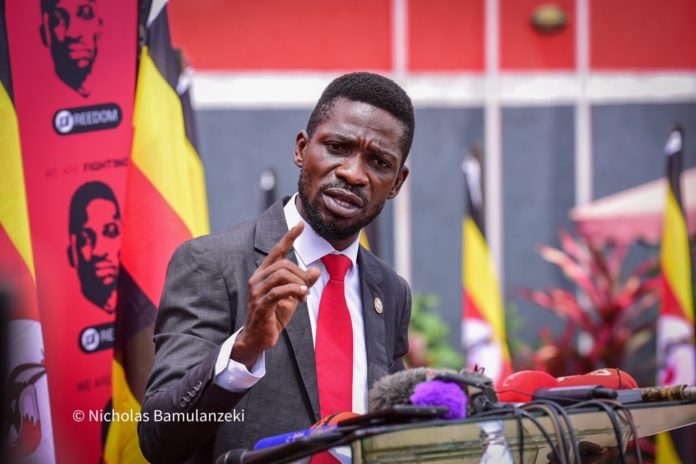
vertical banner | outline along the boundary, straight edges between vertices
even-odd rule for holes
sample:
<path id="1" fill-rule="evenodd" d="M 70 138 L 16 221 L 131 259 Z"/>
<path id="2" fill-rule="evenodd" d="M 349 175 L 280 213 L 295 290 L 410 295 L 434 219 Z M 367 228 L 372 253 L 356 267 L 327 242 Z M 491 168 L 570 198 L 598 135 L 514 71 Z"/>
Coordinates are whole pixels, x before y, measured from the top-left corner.
<path id="1" fill-rule="evenodd" d="M 137 1 L 71 0 L 25 0 L 8 2 L 5 8 L 14 96 L 23 157 L 40 314 L 43 325 L 46 370 L 48 374 L 57 462 L 100 462 L 106 432 L 103 428 L 103 413 L 111 411 L 111 369 L 114 319 L 121 236 L 121 212 L 124 196 L 126 170 L 132 139 L 132 112 L 134 99 L 137 28 Z"/>

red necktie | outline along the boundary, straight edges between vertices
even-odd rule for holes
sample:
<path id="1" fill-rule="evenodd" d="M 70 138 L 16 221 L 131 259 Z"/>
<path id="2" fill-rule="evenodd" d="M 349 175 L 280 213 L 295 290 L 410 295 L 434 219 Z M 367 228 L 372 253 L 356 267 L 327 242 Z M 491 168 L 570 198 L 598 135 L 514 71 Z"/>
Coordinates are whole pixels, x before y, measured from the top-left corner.
<path id="1" fill-rule="evenodd" d="M 345 297 L 344 277 L 352 264 L 348 257 L 338 254 L 328 254 L 321 259 L 330 276 L 323 290 L 320 300 L 316 334 L 315 352 L 321 419 L 337 412 L 345 412 L 352 411 L 353 346 L 352 324 Z M 337 462 L 327 453 L 322 453 L 312 458 L 312 463 Z"/>

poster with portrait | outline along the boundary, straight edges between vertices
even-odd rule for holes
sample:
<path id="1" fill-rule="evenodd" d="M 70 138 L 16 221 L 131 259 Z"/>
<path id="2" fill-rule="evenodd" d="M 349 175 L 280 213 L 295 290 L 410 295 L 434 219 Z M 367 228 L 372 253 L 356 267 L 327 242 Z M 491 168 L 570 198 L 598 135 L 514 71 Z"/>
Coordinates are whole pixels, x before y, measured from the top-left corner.
<path id="1" fill-rule="evenodd" d="M 43 324 L 45 366 L 48 376 L 57 462 L 100 462 L 105 430 L 98 413 L 110 409 L 113 327 L 121 234 L 121 209 L 123 204 L 126 171 L 132 138 L 132 115 L 135 89 L 137 38 L 137 1 L 75 0 L 24 0 L 5 3 L 11 67 L 24 167 L 40 313 Z"/>

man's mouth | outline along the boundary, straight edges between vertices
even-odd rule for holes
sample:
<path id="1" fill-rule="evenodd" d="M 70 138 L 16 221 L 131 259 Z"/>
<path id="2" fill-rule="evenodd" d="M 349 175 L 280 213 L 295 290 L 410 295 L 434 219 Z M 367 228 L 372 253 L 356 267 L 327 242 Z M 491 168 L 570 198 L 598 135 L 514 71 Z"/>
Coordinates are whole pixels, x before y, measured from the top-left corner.
<path id="1" fill-rule="evenodd" d="M 69 55 L 71 59 L 76 60 L 87 60 L 93 58 L 93 50 L 83 45 L 76 44 L 74 45 L 70 45 L 68 48 Z"/>
<path id="2" fill-rule="evenodd" d="M 334 215 L 345 218 L 352 218 L 359 214 L 365 203 L 360 197 L 349 191 L 343 189 L 341 188 L 334 187 L 326 189 L 322 193 L 327 209 Z"/>
<path id="3" fill-rule="evenodd" d="M 102 279 L 106 279 L 113 280 L 118 273 L 118 268 L 112 264 L 107 262 L 98 262 L 94 267 L 96 276 Z"/>

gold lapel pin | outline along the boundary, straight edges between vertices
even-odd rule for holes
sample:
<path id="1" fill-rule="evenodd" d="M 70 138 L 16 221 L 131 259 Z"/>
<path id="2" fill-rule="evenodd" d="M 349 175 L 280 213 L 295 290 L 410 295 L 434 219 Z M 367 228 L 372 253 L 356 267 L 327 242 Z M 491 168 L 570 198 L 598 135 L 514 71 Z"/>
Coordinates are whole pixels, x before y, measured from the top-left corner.
<path id="1" fill-rule="evenodd" d="M 378 296 L 374 301 L 374 307 L 375 311 L 379 314 L 382 314 L 383 312 L 383 305 L 382 301 Z"/>

